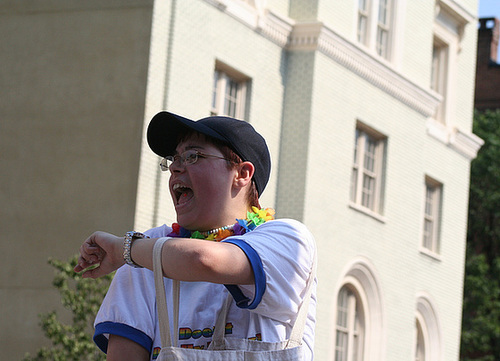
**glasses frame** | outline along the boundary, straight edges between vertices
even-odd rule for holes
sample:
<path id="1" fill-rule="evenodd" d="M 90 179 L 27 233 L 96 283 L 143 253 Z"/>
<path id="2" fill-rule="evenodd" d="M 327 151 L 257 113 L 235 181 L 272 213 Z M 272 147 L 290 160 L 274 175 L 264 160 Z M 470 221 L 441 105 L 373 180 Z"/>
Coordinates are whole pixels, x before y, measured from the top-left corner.
<path id="1" fill-rule="evenodd" d="M 227 161 L 231 161 L 223 156 L 214 155 L 203 153 L 197 150 L 189 149 L 180 154 L 176 154 L 172 156 L 167 156 L 162 159 L 159 165 L 161 170 L 165 172 L 169 170 L 172 165 L 180 160 L 180 165 L 192 165 L 196 163 L 199 158 L 213 158 L 222 159 Z"/>

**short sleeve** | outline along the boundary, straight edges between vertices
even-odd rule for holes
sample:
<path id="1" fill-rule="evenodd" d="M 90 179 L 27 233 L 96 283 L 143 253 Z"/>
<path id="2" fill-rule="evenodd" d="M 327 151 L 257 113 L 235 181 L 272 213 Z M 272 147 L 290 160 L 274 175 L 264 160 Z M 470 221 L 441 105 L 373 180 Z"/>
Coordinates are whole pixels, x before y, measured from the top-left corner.
<path id="1" fill-rule="evenodd" d="M 258 314 L 282 322 L 287 323 L 294 319 L 302 302 L 307 282 L 311 273 L 315 249 L 314 238 L 303 224 L 294 220 L 285 219 L 266 222 L 254 230 L 242 236 L 231 237 L 226 240 L 240 247 L 245 253 L 251 262 L 255 277 L 255 286 L 227 286 L 233 296 L 240 291 L 248 300 L 247 305 L 253 305 L 249 309 Z"/>

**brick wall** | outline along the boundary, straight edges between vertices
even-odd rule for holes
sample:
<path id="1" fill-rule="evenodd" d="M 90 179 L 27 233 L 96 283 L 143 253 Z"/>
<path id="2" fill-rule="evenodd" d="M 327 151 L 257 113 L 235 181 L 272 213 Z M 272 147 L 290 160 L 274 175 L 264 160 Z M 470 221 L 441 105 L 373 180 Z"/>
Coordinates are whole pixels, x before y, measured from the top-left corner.
<path id="1" fill-rule="evenodd" d="M 500 21 L 496 18 L 484 18 L 480 20 L 480 27 L 478 31 L 477 63 L 476 68 L 476 80 L 475 103 L 475 108 L 482 110 L 500 108 L 500 65 L 498 62 L 497 55 L 500 27 Z"/>

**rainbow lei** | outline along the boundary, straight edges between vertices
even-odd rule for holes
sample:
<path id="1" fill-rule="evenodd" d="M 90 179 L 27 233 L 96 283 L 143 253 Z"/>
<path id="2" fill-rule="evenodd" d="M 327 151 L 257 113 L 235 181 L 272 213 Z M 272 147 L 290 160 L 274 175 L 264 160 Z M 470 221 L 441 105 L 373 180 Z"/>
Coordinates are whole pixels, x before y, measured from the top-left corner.
<path id="1" fill-rule="evenodd" d="M 252 206 L 252 211 L 247 211 L 247 219 L 236 219 L 236 222 L 231 229 L 227 229 L 221 230 L 216 233 L 209 234 L 208 236 L 204 236 L 201 232 L 197 231 L 192 232 L 183 228 L 177 223 L 172 223 L 172 232 L 166 236 L 171 237 L 189 238 L 202 239 L 220 242 L 222 240 L 230 236 L 237 235 L 242 235 L 253 230 L 258 226 L 270 220 L 274 220 L 275 210 L 270 208 L 260 209 Z"/>

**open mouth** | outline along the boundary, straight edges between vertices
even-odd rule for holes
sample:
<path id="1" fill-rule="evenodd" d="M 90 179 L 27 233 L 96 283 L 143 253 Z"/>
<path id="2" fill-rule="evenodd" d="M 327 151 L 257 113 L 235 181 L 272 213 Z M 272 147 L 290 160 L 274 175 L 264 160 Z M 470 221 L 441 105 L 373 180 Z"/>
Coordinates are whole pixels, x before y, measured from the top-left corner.
<path id="1" fill-rule="evenodd" d="M 180 184 L 174 184 L 172 188 L 175 199 L 176 204 L 178 205 L 186 202 L 192 198 L 193 196 L 193 192 L 191 188 L 184 186 Z"/>

